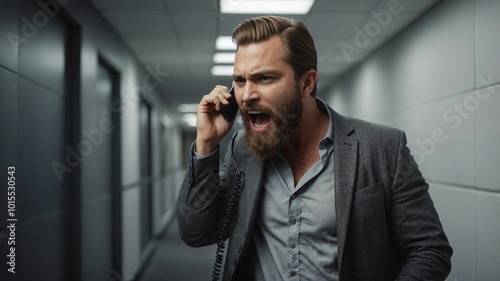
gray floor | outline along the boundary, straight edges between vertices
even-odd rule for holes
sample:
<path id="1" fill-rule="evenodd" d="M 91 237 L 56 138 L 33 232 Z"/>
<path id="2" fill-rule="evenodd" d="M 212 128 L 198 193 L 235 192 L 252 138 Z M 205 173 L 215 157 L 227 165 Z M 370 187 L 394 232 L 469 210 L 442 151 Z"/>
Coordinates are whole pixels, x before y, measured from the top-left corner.
<path id="1" fill-rule="evenodd" d="M 180 238 L 178 234 L 176 221 L 174 221 L 169 227 L 159 244 L 148 266 L 142 275 L 141 281 L 207 281 L 212 280 L 212 270 L 215 257 L 216 245 L 199 248 L 192 248 L 186 245 Z"/>

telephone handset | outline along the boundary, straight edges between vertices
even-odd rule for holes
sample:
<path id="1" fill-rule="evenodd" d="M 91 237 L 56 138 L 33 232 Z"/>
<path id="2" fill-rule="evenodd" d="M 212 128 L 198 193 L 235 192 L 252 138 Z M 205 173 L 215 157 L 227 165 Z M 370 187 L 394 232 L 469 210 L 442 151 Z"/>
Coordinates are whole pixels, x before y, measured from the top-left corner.
<path id="1" fill-rule="evenodd" d="M 244 174 L 240 171 L 237 165 L 234 157 L 233 150 L 235 140 L 237 132 L 232 136 L 231 149 L 231 155 L 235 170 L 235 175 L 233 185 L 233 189 L 230 195 L 221 231 L 218 238 L 217 243 L 216 257 L 215 259 L 212 276 L 212 281 L 216 281 L 219 280 L 223 263 L 224 254 L 225 242 L 229 237 L 230 227 L 237 207 Z M 235 100 L 234 95 L 231 100 Z M 234 119 L 234 115 L 232 118 Z"/>
<path id="2" fill-rule="evenodd" d="M 230 92 L 232 96 L 232 97 L 229 101 L 229 105 L 225 105 L 221 104 L 221 108 L 220 111 L 226 121 L 231 122 L 232 122 L 237 114 L 239 107 L 238 109 L 238 104 L 235 97 L 234 91 L 234 87 L 231 87 Z"/>

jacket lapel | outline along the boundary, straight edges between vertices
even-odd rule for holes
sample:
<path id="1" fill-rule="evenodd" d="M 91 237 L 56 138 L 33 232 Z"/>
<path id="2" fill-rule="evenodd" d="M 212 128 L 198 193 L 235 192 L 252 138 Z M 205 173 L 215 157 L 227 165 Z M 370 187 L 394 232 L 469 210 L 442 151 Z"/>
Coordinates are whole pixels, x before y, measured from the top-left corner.
<path id="1" fill-rule="evenodd" d="M 244 175 L 240 194 L 239 205 L 237 215 L 237 221 L 239 221 L 239 227 L 234 232 L 234 238 L 241 241 L 235 241 L 238 245 L 240 251 L 245 250 L 248 245 L 249 240 L 248 238 L 253 230 L 253 225 L 259 206 L 259 199 L 262 187 L 262 183 L 264 175 L 265 164 L 265 160 L 253 156 L 246 145 L 243 145 L 244 140 L 241 140 L 235 150 L 237 165 L 242 169 L 241 171 Z M 241 131 L 239 137 L 243 138 L 245 134 Z"/>
<path id="2" fill-rule="evenodd" d="M 244 225 L 247 230 L 252 226 L 258 209 L 260 193 L 264 174 L 265 161 L 249 155 L 245 157 L 243 162 L 247 162 L 241 165 L 246 168 L 243 169 L 244 177 L 243 187 L 241 191 L 241 200 L 239 209 L 239 213 L 243 216 L 240 218 L 245 222 Z"/>
<path id="3" fill-rule="evenodd" d="M 233 279 L 238 261 L 246 251 L 250 242 L 251 233 L 253 230 L 253 224 L 257 213 L 260 193 L 264 172 L 264 167 L 265 161 L 261 159 L 252 156 L 243 139 L 245 134 L 243 130 L 239 130 L 233 151 L 236 163 L 243 175 L 237 211 L 234 220 L 234 228 L 230 237 L 228 250 L 227 252 L 223 280 L 228 280 Z"/>
<path id="4" fill-rule="evenodd" d="M 334 124 L 334 163 L 335 195 L 335 204 L 337 228 L 337 240 L 339 264 L 339 270 L 341 270 L 342 260 L 348 227 L 349 218 L 353 194 L 356 173 L 358 150 L 358 141 L 353 135 L 354 129 L 344 117 L 331 110 Z"/>

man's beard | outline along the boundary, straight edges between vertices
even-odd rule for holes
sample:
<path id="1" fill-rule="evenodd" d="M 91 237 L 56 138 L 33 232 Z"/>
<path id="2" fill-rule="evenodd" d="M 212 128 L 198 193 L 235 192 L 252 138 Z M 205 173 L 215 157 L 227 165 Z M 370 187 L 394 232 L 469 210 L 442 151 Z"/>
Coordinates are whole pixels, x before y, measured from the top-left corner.
<path id="1" fill-rule="evenodd" d="M 269 122 L 273 121 L 275 128 L 268 128 L 265 132 L 257 133 L 252 130 L 250 122 L 253 122 L 247 114 L 241 114 L 246 131 L 246 142 L 253 154 L 260 158 L 268 158 L 274 156 L 281 151 L 284 146 L 290 139 L 294 130 L 298 127 L 302 115 L 303 107 L 300 90 L 296 84 L 295 90 L 295 94 L 292 99 L 286 102 L 275 110 L 267 107 L 263 107 L 252 103 L 245 105 L 243 111 L 259 111 L 264 112 L 270 115 L 270 119 Z"/>

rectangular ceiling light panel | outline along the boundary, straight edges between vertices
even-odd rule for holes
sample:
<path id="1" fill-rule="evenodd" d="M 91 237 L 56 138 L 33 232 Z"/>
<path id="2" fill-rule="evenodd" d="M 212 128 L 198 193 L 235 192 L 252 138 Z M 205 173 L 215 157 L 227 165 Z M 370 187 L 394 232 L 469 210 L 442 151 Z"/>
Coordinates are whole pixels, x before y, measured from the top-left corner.
<path id="1" fill-rule="evenodd" d="M 221 13 L 230 14 L 307 14 L 310 10 L 315 0 L 220 0 L 220 5 Z"/>
<path id="2" fill-rule="evenodd" d="M 217 64 L 233 64 L 235 59 L 235 53 L 223 52 L 217 52 L 219 53 L 215 53 L 213 57 L 213 62 Z"/>
<path id="3" fill-rule="evenodd" d="M 236 45 L 232 40 L 232 36 L 218 36 L 216 40 L 216 49 L 219 50 L 236 50 Z"/>
<path id="4" fill-rule="evenodd" d="M 214 76 L 232 76 L 234 70 L 234 66 L 232 65 L 216 65 L 211 68 L 211 74 Z"/>

